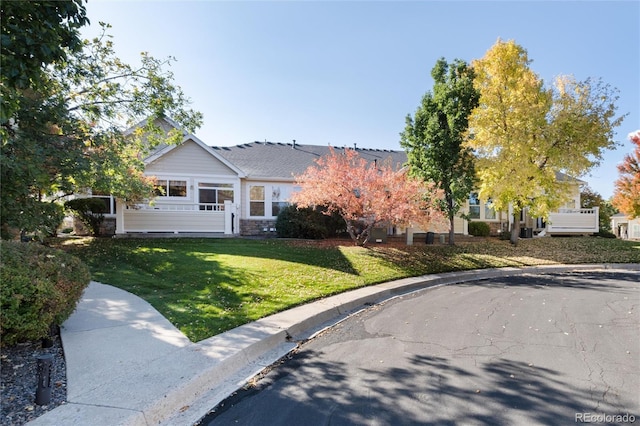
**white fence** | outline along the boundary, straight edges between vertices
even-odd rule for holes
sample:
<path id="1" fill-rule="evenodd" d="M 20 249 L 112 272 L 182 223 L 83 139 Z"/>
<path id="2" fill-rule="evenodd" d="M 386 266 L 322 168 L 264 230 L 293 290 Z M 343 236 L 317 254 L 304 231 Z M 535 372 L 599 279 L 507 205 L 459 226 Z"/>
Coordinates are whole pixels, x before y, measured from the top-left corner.
<path id="1" fill-rule="evenodd" d="M 187 204 L 162 204 L 150 205 L 144 204 L 129 208 L 120 209 L 117 213 L 116 220 L 116 234 L 133 233 L 217 233 L 232 234 L 234 230 L 233 223 L 235 219 L 233 213 L 233 205 L 229 200 L 222 204 L 205 203 Z"/>
<path id="2" fill-rule="evenodd" d="M 547 225 L 547 232 L 551 234 L 556 234 L 595 233 L 599 231 L 599 207 L 585 209 L 562 209 L 557 212 L 551 213 Z"/>

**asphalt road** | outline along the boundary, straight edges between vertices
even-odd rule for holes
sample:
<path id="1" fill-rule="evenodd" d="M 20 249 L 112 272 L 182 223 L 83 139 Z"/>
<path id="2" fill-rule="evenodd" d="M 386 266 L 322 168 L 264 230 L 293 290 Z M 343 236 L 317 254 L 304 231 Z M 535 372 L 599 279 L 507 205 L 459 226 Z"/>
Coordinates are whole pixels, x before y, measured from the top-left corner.
<path id="1" fill-rule="evenodd" d="M 640 272 L 609 272 L 600 271 L 565 274 L 529 275 L 440 287 L 400 297 L 362 311 L 302 345 L 296 354 L 272 370 L 247 390 L 240 391 L 217 407 L 201 425 L 406 425 L 410 424 L 467 425 L 565 425 L 583 421 L 599 424 L 620 424 L 633 419 L 640 425 Z"/>

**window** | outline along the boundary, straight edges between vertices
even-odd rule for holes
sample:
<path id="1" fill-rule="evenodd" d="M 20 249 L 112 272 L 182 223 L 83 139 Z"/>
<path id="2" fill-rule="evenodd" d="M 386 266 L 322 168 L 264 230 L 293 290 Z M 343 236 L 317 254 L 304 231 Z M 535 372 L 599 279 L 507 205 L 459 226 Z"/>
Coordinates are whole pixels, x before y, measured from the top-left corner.
<path id="1" fill-rule="evenodd" d="M 485 219 L 490 220 L 496 219 L 496 213 L 493 207 L 493 204 L 491 199 L 489 199 L 485 204 L 484 209 Z"/>
<path id="2" fill-rule="evenodd" d="M 92 198 L 98 199 L 103 202 L 104 208 L 99 212 L 93 212 L 96 213 L 102 213 L 106 215 L 116 215 L 116 199 L 112 195 L 103 193 L 98 191 L 92 191 Z"/>
<path id="3" fill-rule="evenodd" d="M 155 196 L 162 197 L 187 197 L 187 182 L 183 180 L 156 180 L 154 187 L 154 192 Z"/>
<path id="4" fill-rule="evenodd" d="M 469 217 L 472 219 L 479 219 L 480 217 L 480 201 L 477 193 L 471 193 L 469 197 Z"/>
<path id="5" fill-rule="evenodd" d="M 250 209 L 249 216 L 265 216 L 265 186 L 250 186 Z"/>
<path id="6" fill-rule="evenodd" d="M 275 217 L 289 204 L 288 200 L 290 197 L 292 190 L 290 186 L 285 184 L 279 185 L 278 184 L 272 185 L 264 184 L 266 185 L 253 185 L 249 187 L 249 216 L 258 217 Z"/>
<path id="7" fill-rule="evenodd" d="M 271 211 L 272 216 L 278 216 L 281 210 L 285 208 L 289 203 L 285 201 L 287 191 L 286 188 L 282 188 L 278 186 L 273 186 L 272 189 L 272 213 Z"/>
<path id="8" fill-rule="evenodd" d="M 198 184 L 199 210 L 211 210 L 220 211 L 224 210 L 224 202 L 227 200 L 233 201 L 234 193 L 232 184 L 210 183 L 201 183 Z"/>

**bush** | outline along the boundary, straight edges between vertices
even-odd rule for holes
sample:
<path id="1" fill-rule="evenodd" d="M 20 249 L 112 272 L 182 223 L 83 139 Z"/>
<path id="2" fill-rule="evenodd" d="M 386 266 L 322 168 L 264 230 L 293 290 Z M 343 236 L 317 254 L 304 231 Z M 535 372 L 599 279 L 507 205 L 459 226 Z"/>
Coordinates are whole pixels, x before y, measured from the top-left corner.
<path id="1" fill-rule="evenodd" d="M 592 234 L 595 236 L 605 238 L 610 238 L 612 239 L 617 238 L 615 234 L 606 230 L 602 230 L 602 228 L 598 233 Z"/>
<path id="2" fill-rule="evenodd" d="M 31 208 L 20 213 L 18 217 L 10 217 L 8 221 L 3 223 L 0 229 L 0 238 L 8 240 L 15 239 L 43 240 L 47 237 L 56 235 L 56 232 L 64 218 L 64 209 L 61 204 L 53 202 L 42 202 L 33 200 L 30 204 Z M 8 219 L 4 216 L 3 219 Z"/>
<path id="3" fill-rule="evenodd" d="M 12 345 L 21 341 L 34 340 L 47 337 L 51 326 L 61 324 L 71 315 L 90 280 L 89 270 L 79 259 L 62 251 L 49 248 L 37 243 L 24 243 L 9 241 L 0 241 L 0 280 L 3 284 L 0 288 L 0 337 L 3 345 Z"/>
<path id="4" fill-rule="evenodd" d="M 468 222 L 468 230 L 469 234 L 474 236 L 485 237 L 489 236 L 490 232 L 490 228 L 488 224 L 484 222 L 474 221 Z"/>
<path id="5" fill-rule="evenodd" d="M 344 231 L 346 227 L 344 220 L 336 213 L 329 215 L 324 214 L 325 208 L 305 208 L 299 209 L 293 204 L 282 209 L 276 220 L 276 228 L 278 237 L 285 238 L 320 239 L 335 236 Z"/>
<path id="6" fill-rule="evenodd" d="M 65 205 L 66 208 L 73 211 L 83 223 L 83 224 L 87 226 L 93 236 L 99 236 L 101 225 L 104 220 L 105 205 L 101 199 L 95 198 L 78 198 L 67 201 Z"/>

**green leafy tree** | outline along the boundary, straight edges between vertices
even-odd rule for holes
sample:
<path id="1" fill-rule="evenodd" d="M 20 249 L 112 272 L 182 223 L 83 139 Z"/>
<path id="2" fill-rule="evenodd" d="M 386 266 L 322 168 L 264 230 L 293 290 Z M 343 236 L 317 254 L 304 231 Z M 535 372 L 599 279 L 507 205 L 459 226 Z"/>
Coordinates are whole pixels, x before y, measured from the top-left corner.
<path id="1" fill-rule="evenodd" d="M 80 220 L 88 229 L 92 236 L 101 236 L 101 227 L 104 220 L 105 206 L 101 200 L 96 198 L 76 198 L 68 201 L 63 205 L 74 213 L 75 213 Z"/>
<path id="2" fill-rule="evenodd" d="M 401 134 L 401 143 L 407 153 L 411 174 L 419 177 L 427 182 L 434 182 L 437 188 L 442 189 L 444 196 L 442 209 L 449 219 L 449 244 L 454 244 L 454 218 L 473 189 L 475 174 L 473 152 L 463 144 L 468 127 L 468 118 L 472 110 L 478 105 L 479 93 L 474 87 L 474 71 L 463 60 L 455 60 L 450 65 L 442 58 L 437 61 L 431 73 L 434 80 L 433 92 L 427 92 L 423 97 L 414 117 L 407 116 L 405 129 Z"/>
<path id="3" fill-rule="evenodd" d="M 72 0 L 68 1 L 52 0 L 44 1 L 32 0 L 30 1 L 0 1 L 0 15 L 1 25 L 0 42 L 2 71 L 0 75 L 0 82 L 2 89 L 2 107 L 0 113 L 0 120 L 4 129 L 8 121 L 19 106 L 22 91 L 36 87 L 45 74 L 44 69 L 48 64 L 65 61 L 69 52 L 77 52 L 82 46 L 79 29 L 89 23 L 82 0 Z"/>
<path id="4" fill-rule="evenodd" d="M 511 206 L 513 213 L 513 223 L 510 242 L 517 244 L 519 215 L 525 208 L 534 216 L 545 218 L 568 199 L 569 184 L 556 180 L 556 171 L 571 176 L 581 176 L 601 160 L 603 152 L 614 147 L 613 130 L 624 117 L 615 117 L 617 96 L 615 90 L 599 81 L 588 80 L 580 82 L 569 76 L 558 77 L 553 88 L 545 88 L 542 81 L 529 67 L 530 62 L 526 50 L 512 41 L 498 41 L 481 59 L 472 62 L 476 74 L 475 85 L 480 93 L 479 107 L 474 110 L 469 119 L 470 136 L 467 143 L 476 153 L 480 196 L 485 199 L 491 198 L 496 209 L 506 211 Z"/>
<path id="5" fill-rule="evenodd" d="M 586 186 L 581 189 L 580 194 L 581 208 L 590 208 L 599 207 L 599 229 L 602 231 L 611 231 L 611 216 L 617 213 L 617 211 L 610 201 L 605 200 L 600 194 L 588 186 Z"/>
<path id="6" fill-rule="evenodd" d="M 24 88 L 17 82 L 3 81 L 3 90 L 11 91 L 17 101 L 10 117 L 2 123 L 3 133 L 1 165 L 2 190 L 0 203 L 3 237 L 8 237 L 12 228 L 23 232 L 50 231 L 59 223 L 63 209 L 57 201 L 69 194 L 84 191 L 89 188 L 112 194 L 132 204 L 152 194 L 152 182 L 143 176 L 142 158 L 151 149 L 161 143 L 178 142 L 183 135 L 175 129 L 167 133 L 155 119 L 169 115 L 184 128 L 191 131 L 200 124 L 202 114 L 187 109 L 188 101 L 179 87 L 174 85 L 172 74 L 166 69 L 175 59 L 158 60 L 143 52 L 140 64 L 135 66 L 123 63 L 114 53 L 113 44 L 107 32 L 109 26 L 103 23 L 102 35 L 92 40 L 81 41 L 79 49 L 64 49 L 64 55 L 56 55 L 49 65 L 43 63 L 39 79 L 31 79 L 31 87 Z M 27 14 L 30 8 L 24 5 L 19 12 Z M 126 130 L 141 122 L 132 133 Z M 3 63 L 8 52 L 2 50 Z"/>

